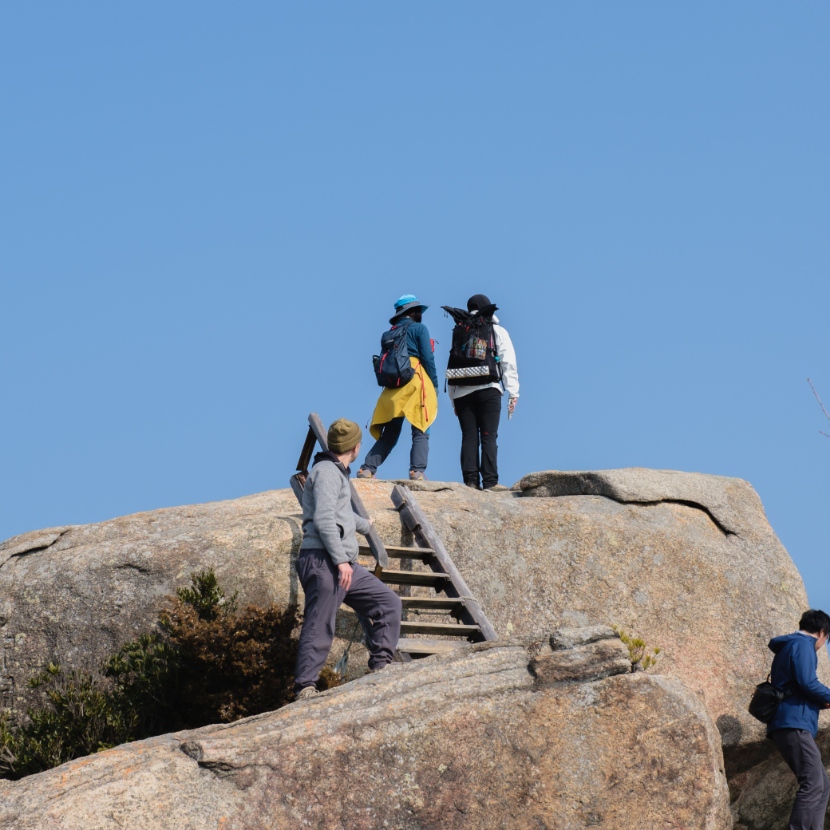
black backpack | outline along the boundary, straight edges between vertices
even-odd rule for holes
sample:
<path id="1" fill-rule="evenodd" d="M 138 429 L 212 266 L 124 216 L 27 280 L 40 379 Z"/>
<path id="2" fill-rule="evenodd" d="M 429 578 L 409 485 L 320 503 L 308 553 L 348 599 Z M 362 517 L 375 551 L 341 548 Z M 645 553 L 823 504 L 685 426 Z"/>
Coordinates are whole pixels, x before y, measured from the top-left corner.
<path id="1" fill-rule="evenodd" d="M 770 723 L 773 719 L 781 702 L 792 694 L 792 690 L 782 690 L 773 685 L 770 681 L 770 675 L 766 681 L 757 685 L 749 704 L 748 709 L 749 713 L 758 720 L 766 724 Z"/>
<path id="2" fill-rule="evenodd" d="M 381 355 L 373 355 L 373 365 L 378 385 L 389 388 L 397 388 L 405 385 L 415 376 L 415 371 L 411 364 L 406 336 L 409 321 L 405 324 L 393 325 L 391 329 L 383 333 L 381 337 Z"/>
<path id="3" fill-rule="evenodd" d="M 496 306 L 492 304 L 473 314 L 462 309 L 445 306 L 441 307 L 453 318 L 455 324 L 452 334 L 452 341 L 446 375 L 447 383 L 463 386 L 483 385 L 502 381 L 500 360 L 497 350 L 492 315 L 496 310 Z"/>

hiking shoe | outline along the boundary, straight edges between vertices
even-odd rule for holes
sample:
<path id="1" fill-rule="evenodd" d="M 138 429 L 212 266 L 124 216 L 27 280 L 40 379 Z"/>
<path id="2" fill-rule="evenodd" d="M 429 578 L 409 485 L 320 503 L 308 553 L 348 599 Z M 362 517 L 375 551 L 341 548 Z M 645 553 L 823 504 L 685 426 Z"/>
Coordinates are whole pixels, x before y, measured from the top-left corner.
<path id="1" fill-rule="evenodd" d="M 320 694 L 315 685 L 311 685 L 302 688 L 295 696 L 295 701 L 299 701 L 311 698 L 316 696 Z"/>
<path id="2" fill-rule="evenodd" d="M 365 468 L 361 467 L 358 471 L 356 475 L 357 478 L 366 479 L 374 479 L 376 474 L 372 472 Z"/>
<path id="3" fill-rule="evenodd" d="M 482 489 L 479 483 L 471 480 L 472 481 L 467 481 L 465 482 L 465 486 L 469 487 L 469 488 L 477 490 L 481 490 Z"/>
<path id="4" fill-rule="evenodd" d="M 419 480 L 426 480 L 426 476 L 425 476 L 424 472 L 411 470 L 409 473 L 409 479 L 414 481 Z"/>
<path id="5" fill-rule="evenodd" d="M 485 491 L 492 492 L 506 492 L 509 488 L 506 486 L 498 483 L 493 485 L 483 488 Z"/>

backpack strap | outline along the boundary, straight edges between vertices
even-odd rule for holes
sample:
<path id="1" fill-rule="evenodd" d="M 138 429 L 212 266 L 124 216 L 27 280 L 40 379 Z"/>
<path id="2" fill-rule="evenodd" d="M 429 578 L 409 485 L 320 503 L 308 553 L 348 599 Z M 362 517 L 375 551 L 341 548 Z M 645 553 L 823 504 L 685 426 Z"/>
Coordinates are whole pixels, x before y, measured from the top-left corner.
<path id="1" fill-rule="evenodd" d="M 495 361 L 499 376 L 499 382 L 502 388 L 502 392 L 506 392 L 503 379 L 503 369 L 501 363 L 501 358 L 498 351 L 498 345 L 497 336 L 495 330 L 496 323 L 490 317 L 491 332 L 493 343 L 493 347 L 494 361 Z"/>

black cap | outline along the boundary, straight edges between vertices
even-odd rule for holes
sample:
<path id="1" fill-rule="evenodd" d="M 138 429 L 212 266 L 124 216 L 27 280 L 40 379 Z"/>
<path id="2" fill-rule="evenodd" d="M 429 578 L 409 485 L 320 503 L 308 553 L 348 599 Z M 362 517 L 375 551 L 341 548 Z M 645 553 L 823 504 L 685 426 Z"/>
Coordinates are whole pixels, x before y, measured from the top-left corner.
<path id="1" fill-rule="evenodd" d="M 467 312 L 478 311 L 492 304 L 486 295 L 480 294 L 476 294 L 469 298 L 467 302 Z"/>

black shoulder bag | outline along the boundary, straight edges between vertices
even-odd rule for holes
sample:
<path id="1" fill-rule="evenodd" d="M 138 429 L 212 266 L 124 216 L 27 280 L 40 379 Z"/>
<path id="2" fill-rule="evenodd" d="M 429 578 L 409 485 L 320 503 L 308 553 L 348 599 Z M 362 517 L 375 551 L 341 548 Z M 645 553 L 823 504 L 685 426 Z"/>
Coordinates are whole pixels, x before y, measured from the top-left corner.
<path id="1" fill-rule="evenodd" d="M 771 673 L 767 680 L 757 685 L 750 701 L 748 708 L 749 713 L 759 721 L 766 724 L 770 723 L 773 719 L 781 702 L 792 694 L 792 689 L 782 690 L 770 683 Z"/>

